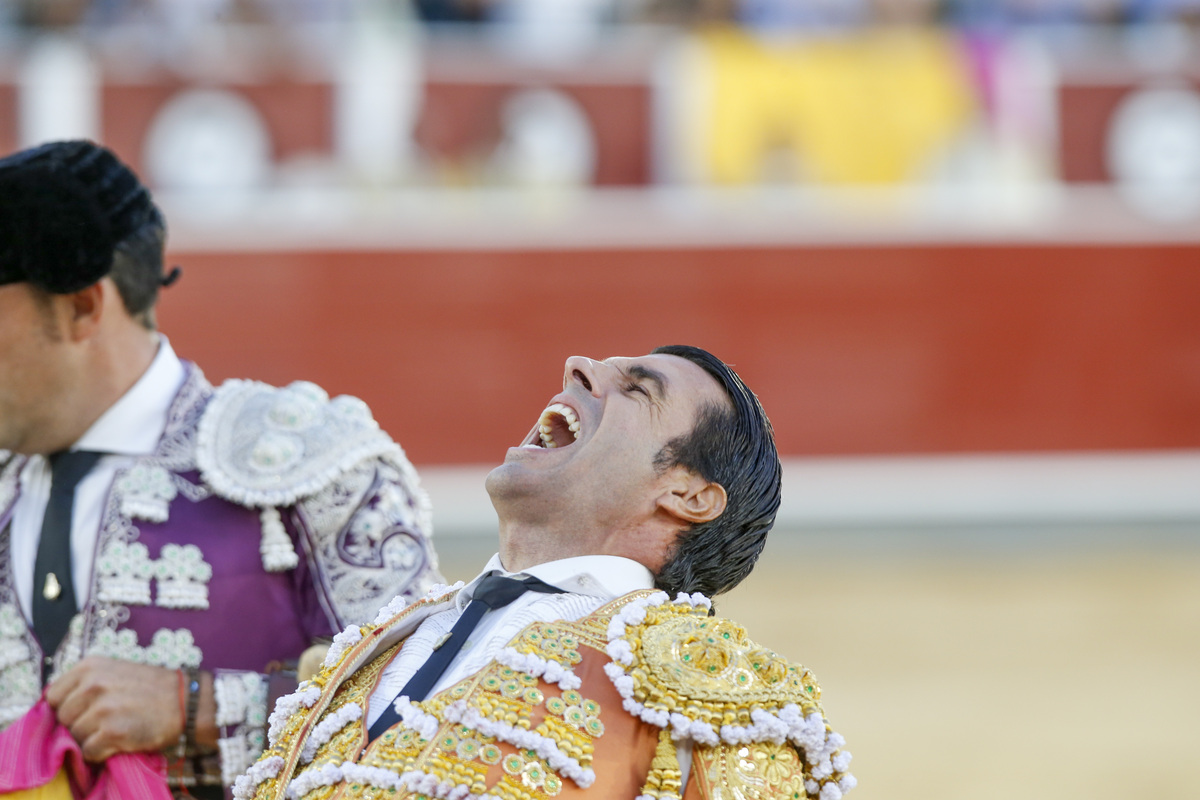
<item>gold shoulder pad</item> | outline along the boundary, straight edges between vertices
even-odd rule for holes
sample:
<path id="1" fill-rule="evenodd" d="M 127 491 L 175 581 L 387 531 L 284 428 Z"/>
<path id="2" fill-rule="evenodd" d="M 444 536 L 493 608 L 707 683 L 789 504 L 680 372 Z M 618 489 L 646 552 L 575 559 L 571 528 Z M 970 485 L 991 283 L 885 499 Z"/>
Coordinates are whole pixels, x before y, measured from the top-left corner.
<path id="1" fill-rule="evenodd" d="M 633 678 L 639 702 L 651 709 L 682 713 L 695 720 L 715 725 L 751 725 L 753 709 L 779 710 L 793 703 L 806 715 L 820 711 L 820 687 L 811 671 L 750 640 L 744 628 L 729 620 L 707 616 L 706 607 L 675 603 L 647 607 L 644 621 L 624 630 L 634 662 L 624 671 Z"/>
<path id="2" fill-rule="evenodd" d="M 612 616 L 608 630 L 608 653 L 614 662 L 605 668 L 631 713 L 663 730 L 672 740 L 689 739 L 695 743 L 697 758 L 718 784 L 728 782 L 717 774 L 729 754 L 752 753 L 772 763 L 770 777 L 788 797 L 802 789 L 804 794 L 824 800 L 837 800 L 856 783 L 848 771 L 850 754 L 842 750 L 845 739 L 828 725 L 820 704 L 821 689 L 811 671 L 748 639 L 745 629 L 729 620 L 708 616 L 709 601 L 701 595 L 681 595 L 673 602 L 661 591 L 631 601 Z M 676 773 L 665 751 L 662 765 L 648 777 L 646 795 L 662 799 L 675 796 L 672 791 L 660 789 L 672 783 Z"/>

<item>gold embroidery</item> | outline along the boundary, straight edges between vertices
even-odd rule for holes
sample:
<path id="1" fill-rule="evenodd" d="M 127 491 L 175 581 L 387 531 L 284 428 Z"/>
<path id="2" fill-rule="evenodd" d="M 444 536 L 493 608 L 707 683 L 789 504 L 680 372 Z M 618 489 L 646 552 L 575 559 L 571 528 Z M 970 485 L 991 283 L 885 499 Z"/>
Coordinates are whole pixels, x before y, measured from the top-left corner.
<path id="1" fill-rule="evenodd" d="M 486 788 L 486 776 L 489 769 L 488 765 L 469 760 L 460 760 L 451 756 L 440 754 L 435 754 L 430 756 L 424 767 L 424 771 L 438 776 L 440 782 L 448 779 L 457 785 Z"/>
<path id="2" fill-rule="evenodd" d="M 415 707 L 441 723 L 430 740 L 400 725 L 387 732 L 363 752 L 358 763 L 397 775 L 413 772 L 503 800 L 546 800 L 562 793 L 564 781 L 534 750 L 517 749 L 462 724 L 446 722 L 447 707 L 455 702 L 488 720 L 527 730 L 553 742 L 559 751 L 586 769 L 592 764 L 595 739 L 604 734 L 600 704 L 575 690 L 564 690 L 511 667 L 495 664 Z M 643 623 L 626 627 L 624 636 L 634 663 L 623 668 L 633 680 L 634 700 L 650 709 L 680 713 L 718 729 L 723 725 L 752 725 L 750 711 L 757 708 L 773 713 L 794 702 L 805 716 L 819 710 L 820 689 L 810 672 L 749 641 L 743 629 L 729 622 L 707 617 L 703 610 L 668 604 L 647 608 Z M 696 748 L 695 775 L 727 800 L 803 799 L 806 765 L 791 745 L 760 744 Z M 645 594 L 637 592 L 576 623 L 532 624 L 509 647 L 566 666 L 579 663 L 581 647 L 606 648 L 609 616 Z M 643 794 L 663 800 L 680 795 L 679 766 L 669 731 L 662 732 Z M 353 674 L 335 693 L 318 704 L 324 718 L 353 701 L 364 705 L 378 672 L 388 662 L 393 649 Z M 317 749 L 314 760 L 296 771 L 351 759 L 361 745 L 362 722 L 346 725 Z M 326 800 L 333 795 L 378 800 L 421 796 L 415 792 L 347 782 L 313 788 L 303 800 Z M 300 732 L 315 727 L 310 710 L 303 709 L 288 720 L 277 747 L 268 753 L 284 756 L 298 752 Z M 295 774 L 268 781 L 258 787 L 258 797 L 278 796 Z M 315 686 L 338 680 L 338 670 L 323 670 Z"/>
<path id="3" fill-rule="evenodd" d="M 590 765 L 593 753 L 592 739 L 558 717 L 547 715 L 536 730 L 537 733 L 553 740 L 563 753 L 577 760 L 585 768 Z"/>
<path id="4" fill-rule="evenodd" d="M 339 688 L 322 717 L 326 718 L 348 704 L 355 703 L 366 709 L 370 695 L 379 674 L 389 662 L 400 645 L 395 645 L 383 654 L 358 670 Z M 333 734 L 328 741 L 318 747 L 311 763 L 302 766 L 300 770 L 316 768 L 329 763 L 337 764 L 347 760 L 361 747 L 363 736 L 363 724 L 361 719 L 345 726 Z M 326 800 L 338 790 L 339 786 L 335 785 L 316 787 L 302 797 L 306 800 Z"/>
<path id="5" fill-rule="evenodd" d="M 434 776 L 438 781 L 469 787 L 477 795 L 485 792 L 503 800 L 545 800 L 562 792 L 563 780 L 531 749 L 505 753 L 500 743 L 464 725 L 444 723 L 431 741 L 408 729 L 396 726 L 370 745 L 359 762 L 364 765 L 384 768 L 396 774 L 414 770 Z M 587 768 L 594 751 L 593 739 L 602 734 L 601 705 L 576 691 L 548 694 L 554 687 L 540 682 L 536 677 L 504 665 L 492 664 L 480 673 L 417 705 L 421 711 L 443 721 L 449 704 L 462 701 L 488 719 L 530 730 L 555 742 L 559 750 Z M 486 786 L 489 767 L 500 763 L 502 770 L 493 787 Z M 370 787 L 349 788 L 348 796 L 376 797 Z"/>
<path id="6" fill-rule="evenodd" d="M 536 623 L 527 628 L 512 646 L 519 652 L 534 655 L 544 659 L 557 661 L 566 665 L 574 665 L 581 662 L 582 656 L 579 652 L 581 638 L 572 628 L 571 623 L 559 623 L 550 624 Z"/>
<path id="7" fill-rule="evenodd" d="M 634 618 L 642 621 L 624 626 L 622 645 L 628 654 L 618 662 L 633 686 L 620 690 L 642 710 L 681 716 L 709 727 L 712 733 L 725 738 L 724 726 L 735 727 L 728 735 L 735 740 L 745 737 L 761 741 L 745 746 L 715 745 L 710 765 L 696 773 L 714 784 L 714 791 L 725 799 L 806 797 L 805 781 L 809 769 L 791 744 L 770 744 L 771 731 L 754 722 L 753 713 L 760 710 L 778 718 L 792 704 L 811 725 L 810 715 L 817 714 L 828 738 L 833 734 L 819 705 L 820 688 L 811 672 L 748 640 L 744 629 L 726 620 L 709 617 L 703 608 L 671 603 L 656 606 L 645 603 Z M 850 777 L 824 761 L 825 777 L 815 782 L 822 786 Z M 652 769 L 646 794 L 658 797 L 671 797 L 656 786 Z M 708 749 L 697 745 L 697 754 Z"/>
<path id="8" fill-rule="evenodd" d="M 709 784 L 708 796 L 719 796 L 728 800 L 801 800 L 806 797 L 803 767 L 800 757 L 791 745 L 762 742 L 746 745 L 723 745 L 713 748 L 697 748 L 695 752 L 695 766 L 702 781 Z"/>
<path id="9" fill-rule="evenodd" d="M 399 724 L 368 745 L 356 761 L 363 766 L 380 768 L 398 776 L 409 772 L 424 773 L 443 783 L 467 787 L 474 794 L 488 793 L 501 800 L 547 800 L 562 793 L 565 781 L 533 750 L 517 749 L 462 724 L 445 722 L 448 705 L 461 702 L 488 720 L 522 728 L 553 741 L 558 750 L 586 769 L 592 762 L 595 739 L 604 734 L 601 704 L 574 690 L 564 691 L 520 670 L 496 663 L 415 707 L 442 722 L 430 740 Z M 509 646 L 568 667 L 582 661 L 581 646 L 605 647 L 608 618 L 588 618 L 581 624 L 536 624 L 525 631 Z M 322 718 L 355 701 L 365 706 L 378 673 L 390 659 L 392 650 L 359 669 L 336 690 Z M 296 768 L 296 772 L 351 760 L 362 743 L 362 722 L 345 726 L 317 749 L 313 762 Z M 345 781 L 331 786 L 314 787 L 303 800 L 326 800 L 337 793 L 348 798 L 400 798 L 420 794 Z M 298 739 L 309 713 L 296 714 L 290 721 L 276 751 L 284 757 L 304 744 Z M 315 684 L 325 686 L 337 679 L 337 670 L 323 670 Z M 279 782 L 260 785 L 262 793 L 280 794 Z M 297 775 L 279 776 L 284 786 Z"/>
<path id="10" fill-rule="evenodd" d="M 497 784 L 486 791 L 487 793 L 503 800 L 542 800 L 555 796 L 561 792 L 563 785 L 562 779 L 548 767 L 545 761 L 539 758 L 534 751 L 520 750 L 504 757 L 502 764 L 503 774 Z"/>
<path id="11" fill-rule="evenodd" d="M 634 679 L 634 699 L 651 709 L 685 713 L 690 718 L 718 727 L 728 724 L 751 726 L 751 711 L 756 708 L 777 709 L 795 702 L 806 716 L 821 709 L 817 702 L 821 692 L 811 672 L 748 640 L 745 630 L 729 621 L 706 616 L 704 610 L 669 604 L 648 607 L 644 623 L 625 629 L 635 662 L 623 669 Z"/>
<path id="12" fill-rule="evenodd" d="M 614 615 L 632 602 L 641 600 L 654 593 L 650 589 L 625 595 L 603 606 L 592 614 L 572 623 L 556 623 L 563 629 L 580 638 L 580 645 L 589 647 L 604 652 L 608 642 L 608 625 Z"/>

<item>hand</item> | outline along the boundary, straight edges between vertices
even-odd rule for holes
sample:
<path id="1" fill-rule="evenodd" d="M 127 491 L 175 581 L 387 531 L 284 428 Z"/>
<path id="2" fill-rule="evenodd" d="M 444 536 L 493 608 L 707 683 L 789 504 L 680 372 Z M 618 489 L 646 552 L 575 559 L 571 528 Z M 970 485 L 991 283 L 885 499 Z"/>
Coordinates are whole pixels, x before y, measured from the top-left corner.
<path id="1" fill-rule="evenodd" d="M 184 725 L 179 695 L 178 671 L 94 656 L 86 658 L 51 684 L 46 693 L 46 699 L 55 712 L 60 723 L 67 727 L 81 747 L 85 761 L 100 762 L 119 752 L 156 751 L 177 744 Z"/>

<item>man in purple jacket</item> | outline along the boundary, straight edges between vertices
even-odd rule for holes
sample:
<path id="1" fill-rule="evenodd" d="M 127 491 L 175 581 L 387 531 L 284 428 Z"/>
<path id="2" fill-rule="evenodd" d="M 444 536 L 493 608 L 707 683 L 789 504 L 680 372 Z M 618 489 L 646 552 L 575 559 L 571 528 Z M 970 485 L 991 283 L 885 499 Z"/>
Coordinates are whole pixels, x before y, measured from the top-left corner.
<path id="1" fill-rule="evenodd" d="M 0 728 L 33 707 L 42 691 L 89 761 L 101 761 L 116 753 L 163 750 L 172 756 L 171 782 L 197 796 L 217 796 L 261 751 L 269 695 L 283 682 L 275 669 L 352 621 L 367 621 L 395 595 L 419 596 L 440 579 L 431 543 L 429 503 L 400 447 L 379 429 L 362 401 L 344 396 L 331 399 L 313 383 L 294 383 L 282 389 L 251 381 L 230 381 L 214 389 L 196 366 L 178 359 L 153 319 L 158 290 L 177 275 L 163 276 L 164 220 L 144 187 L 108 150 L 86 141 L 52 143 L 0 159 Z"/>

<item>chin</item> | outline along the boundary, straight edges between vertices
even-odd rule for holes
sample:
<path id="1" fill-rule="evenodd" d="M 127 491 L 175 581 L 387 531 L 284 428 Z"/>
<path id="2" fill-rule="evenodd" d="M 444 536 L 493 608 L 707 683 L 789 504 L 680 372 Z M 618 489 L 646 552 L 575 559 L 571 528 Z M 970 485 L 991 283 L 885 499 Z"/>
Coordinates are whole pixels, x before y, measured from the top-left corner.
<path id="1" fill-rule="evenodd" d="M 513 485 L 517 480 L 515 465 L 505 463 L 496 467 L 488 473 L 485 479 L 485 489 L 493 500 L 512 494 L 515 488 Z"/>
<path id="2" fill-rule="evenodd" d="M 531 503 L 537 505 L 537 499 L 556 492 L 557 480 L 544 472 L 530 467 L 521 461 L 508 461 L 490 471 L 485 480 L 485 488 L 494 506 L 499 510 L 502 505 L 517 503 L 524 508 L 529 508 Z"/>

